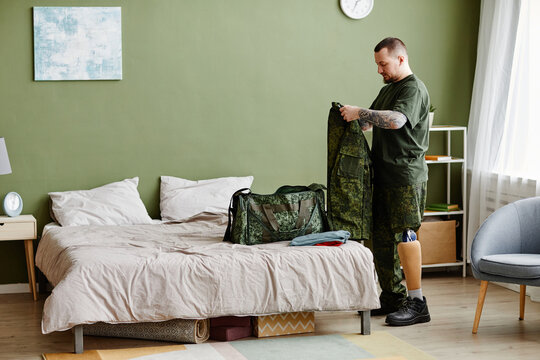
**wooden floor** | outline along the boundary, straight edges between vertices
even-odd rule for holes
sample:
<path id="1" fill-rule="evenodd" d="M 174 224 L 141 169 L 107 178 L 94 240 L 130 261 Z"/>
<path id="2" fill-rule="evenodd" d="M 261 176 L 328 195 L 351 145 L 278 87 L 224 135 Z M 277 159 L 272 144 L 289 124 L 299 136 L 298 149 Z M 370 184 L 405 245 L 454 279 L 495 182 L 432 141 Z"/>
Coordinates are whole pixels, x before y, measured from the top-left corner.
<path id="1" fill-rule="evenodd" d="M 489 286 L 478 333 L 474 336 L 471 332 L 480 282 L 470 277 L 462 278 L 456 272 L 444 273 L 425 273 L 423 284 L 424 295 L 426 295 L 432 319 L 430 323 L 404 327 L 389 327 L 384 324 L 384 317 L 372 318 L 372 331 L 386 331 L 402 339 L 439 359 L 540 359 L 540 303 L 532 303 L 527 296 L 524 321 L 519 321 L 519 294 L 493 284 Z M 40 323 L 45 295 L 41 295 L 39 301 L 33 302 L 30 294 L 14 294 L 12 295 L 0 295 L 0 359 L 41 359 L 42 352 L 68 352 L 73 350 L 71 331 L 42 335 L 40 329 Z M 358 333 L 360 329 L 360 318 L 355 312 L 330 312 L 328 313 L 316 313 L 316 330 L 318 334 L 339 333 Z M 167 343 L 125 339 L 103 338 L 87 336 L 84 341 L 85 349 L 119 348 L 158 345 Z"/>

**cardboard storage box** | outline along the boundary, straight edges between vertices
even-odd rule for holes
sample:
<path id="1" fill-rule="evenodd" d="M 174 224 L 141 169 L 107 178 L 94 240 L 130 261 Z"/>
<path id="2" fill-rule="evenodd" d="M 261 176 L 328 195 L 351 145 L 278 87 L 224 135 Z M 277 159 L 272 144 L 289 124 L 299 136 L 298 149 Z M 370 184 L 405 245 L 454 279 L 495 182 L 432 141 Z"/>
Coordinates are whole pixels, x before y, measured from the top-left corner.
<path id="1" fill-rule="evenodd" d="M 422 222 L 421 226 L 418 232 L 418 239 L 421 244 L 422 260 L 422 264 L 449 263 L 456 262 L 456 220 L 449 220 L 447 221 L 434 221 Z"/>
<path id="2" fill-rule="evenodd" d="M 254 323 L 253 325 L 254 335 L 258 337 L 265 337 L 283 335 L 315 332 L 314 312 L 295 312 L 289 313 L 254 317 Z"/>

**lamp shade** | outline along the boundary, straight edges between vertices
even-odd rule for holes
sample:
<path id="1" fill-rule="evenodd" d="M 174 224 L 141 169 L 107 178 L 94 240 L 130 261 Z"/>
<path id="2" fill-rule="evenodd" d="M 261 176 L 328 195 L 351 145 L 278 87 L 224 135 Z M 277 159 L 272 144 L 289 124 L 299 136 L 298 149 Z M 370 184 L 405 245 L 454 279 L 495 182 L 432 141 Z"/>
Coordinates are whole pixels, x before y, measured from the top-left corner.
<path id="1" fill-rule="evenodd" d="M 6 146 L 5 144 L 5 140 L 2 136 L 0 139 L 0 175 L 9 174 L 12 172 L 10 164 Z"/>

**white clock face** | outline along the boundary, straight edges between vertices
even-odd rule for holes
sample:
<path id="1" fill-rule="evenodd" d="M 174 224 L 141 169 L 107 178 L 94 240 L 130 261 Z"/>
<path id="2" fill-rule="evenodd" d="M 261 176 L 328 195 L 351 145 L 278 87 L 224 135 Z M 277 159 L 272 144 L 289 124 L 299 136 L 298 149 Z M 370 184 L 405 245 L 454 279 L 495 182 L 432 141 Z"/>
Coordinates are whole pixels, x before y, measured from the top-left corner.
<path id="1" fill-rule="evenodd" d="M 4 197 L 3 206 L 4 213 L 9 216 L 17 216 L 21 213 L 23 206 L 22 199 L 19 194 L 18 194 L 14 192 L 10 192 Z"/>
<path id="2" fill-rule="evenodd" d="M 5 202 L 6 200 L 6 207 L 11 210 L 16 210 L 20 205 L 20 197 L 15 194 L 11 193 L 9 193 L 6 197 Z"/>
<path id="3" fill-rule="evenodd" d="M 340 5 L 343 12 L 349 17 L 353 19 L 360 19 L 365 17 L 372 11 L 373 5 L 374 0 L 340 0 Z"/>

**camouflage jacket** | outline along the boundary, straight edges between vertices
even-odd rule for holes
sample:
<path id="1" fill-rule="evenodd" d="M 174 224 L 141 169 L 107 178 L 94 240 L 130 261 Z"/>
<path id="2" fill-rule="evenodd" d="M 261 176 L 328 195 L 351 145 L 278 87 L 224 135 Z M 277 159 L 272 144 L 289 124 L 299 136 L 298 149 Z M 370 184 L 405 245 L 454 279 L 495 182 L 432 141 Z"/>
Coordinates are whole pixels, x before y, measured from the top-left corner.
<path id="1" fill-rule="evenodd" d="M 372 166 L 369 147 L 358 121 L 348 123 L 342 119 L 339 109 L 339 105 L 333 105 L 330 111 L 328 119 L 328 131 L 327 146 L 328 150 L 327 171 L 327 210 L 330 230 L 345 230 L 351 232 L 351 239 L 358 239 L 371 240 L 372 228 Z"/>

